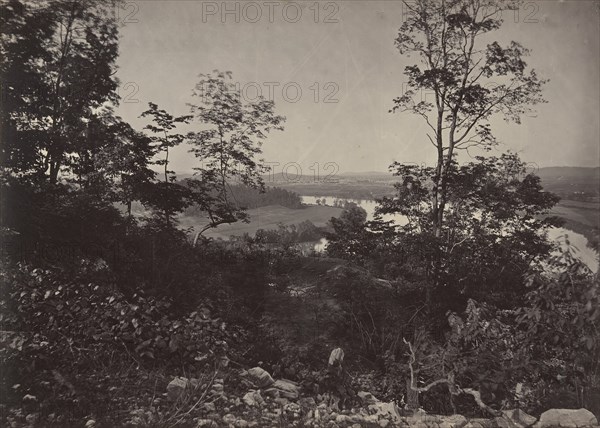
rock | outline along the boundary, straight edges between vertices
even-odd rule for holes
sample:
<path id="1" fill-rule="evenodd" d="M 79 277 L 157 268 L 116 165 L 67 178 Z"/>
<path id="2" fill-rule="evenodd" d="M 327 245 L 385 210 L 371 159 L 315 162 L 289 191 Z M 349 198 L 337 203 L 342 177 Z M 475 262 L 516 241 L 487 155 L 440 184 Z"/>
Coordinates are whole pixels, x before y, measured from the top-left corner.
<path id="1" fill-rule="evenodd" d="M 473 418 L 475 419 L 470 419 L 469 422 L 462 428 L 497 428 L 497 425 L 494 420 L 478 418 Z"/>
<path id="2" fill-rule="evenodd" d="M 243 402 L 247 405 L 251 407 L 259 407 L 263 405 L 264 404 L 264 400 L 259 391 L 251 391 L 247 393 L 246 393 L 243 398 Z"/>
<path id="3" fill-rule="evenodd" d="M 378 403 L 369 406 L 369 409 L 379 418 L 383 418 L 388 419 L 392 422 L 396 424 L 400 422 L 401 418 L 398 410 L 396 406 L 393 402 L 376 402 Z"/>
<path id="4" fill-rule="evenodd" d="M 502 412 L 502 416 L 496 418 L 496 423 L 501 427 L 505 425 L 510 428 L 525 428 L 530 426 L 534 424 L 537 420 L 536 418 L 526 413 L 519 409 L 503 410 Z"/>
<path id="5" fill-rule="evenodd" d="M 37 397 L 34 396 L 29 394 L 25 394 L 27 395 L 23 396 L 23 402 L 28 403 L 32 403 L 37 402 Z"/>
<path id="6" fill-rule="evenodd" d="M 385 428 L 389 426 L 390 422 L 389 420 L 385 419 L 381 419 L 378 424 L 381 428 Z"/>
<path id="7" fill-rule="evenodd" d="M 298 399 L 300 391 L 298 386 L 295 382 L 283 379 L 282 379 L 275 381 L 271 388 L 265 390 L 265 394 L 272 396 L 281 397 L 287 398 L 293 400 Z"/>
<path id="8" fill-rule="evenodd" d="M 267 371 L 259 367 L 255 367 L 247 371 L 248 376 L 250 381 L 258 388 L 265 388 L 269 387 L 275 383 L 274 379 L 271 376 Z"/>
<path id="9" fill-rule="evenodd" d="M 222 419 L 225 424 L 229 426 L 230 425 L 234 425 L 235 421 L 236 423 L 236 418 L 233 414 L 229 413 L 225 415 L 224 415 Z"/>
<path id="10" fill-rule="evenodd" d="M 285 405 L 289 404 L 290 401 L 286 398 L 282 397 L 279 397 L 272 400 L 276 403 L 281 406 L 285 406 Z"/>
<path id="11" fill-rule="evenodd" d="M 208 402 L 204 403 L 203 403 L 200 408 L 205 412 L 207 413 L 214 412 L 216 411 L 216 407 L 214 403 Z"/>
<path id="12" fill-rule="evenodd" d="M 199 380 L 195 378 L 191 378 L 189 381 L 192 388 L 193 389 L 198 389 L 201 385 Z"/>
<path id="13" fill-rule="evenodd" d="M 538 422 L 533 426 L 536 428 L 545 428 L 556 427 L 573 428 L 588 427 L 598 425 L 598 422 L 595 416 L 589 411 L 585 409 L 550 409 L 542 414 Z"/>
<path id="14" fill-rule="evenodd" d="M 344 355 L 344 351 L 340 348 L 335 348 L 331 353 L 330 355 L 328 364 L 331 366 L 338 366 L 342 364 L 343 363 Z"/>
<path id="15" fill-rule="evenodd" d="M 357 394 L 363 404 L 364 405 L 368 405 L 375 404 L 380 401 L 371 394 L 371 393 L 363 391 L 361 391 Z"/>
<path id="16" fill-rule="evenodd" d="M 316 407 L 316 403 L 314 398 L 310 397 L 306 398 L 303 398 L 298 401 L 298 403 L 301 407 L 306 408 L 312 408 Z"/>
<path id="17" fill-rule="evenodd" d="M 235 422 L 235 426 L 238 428 L 248 428 L 249 424 L 246 420 L 242 419 L 240 419 Z"/>
<path id="18" fill-rule="evenodd" d="M 288 412 L 292 412 L 297 413 L 301 411 L 301 407 L 296 403 L 289 403 L 284 406 L 284 411 Z"/>
<path id="19" fill-rule="evenodd" d="M 450 416 L 441 416 L 438 422 L 439 428 L 461 428 L 468 424 L 468 420 L 464 416 L 460 415 L 452 415 Z"/>
<path id="20" fill-rule="evenodd" d="M 96 421 L 92 419 L 91 419 L 87 421 L 85 425 L 85 428 L 94 428 L 96 425 Z"/>
<path id="21" fill-rule="evenodd" d="M 189 379 L 182 377 L 176 377 L 168 384 L 167 389 L 167 395 L 168 399 L 172 401 L 176 401 L 185 391 L 189 384 Z"/>
<path id="22" fill-rule="evenodd" d="M 216 422 L 210 419 L 201 419 L 197 421 L 197 423 L 196 428 L 212 428 L 217 427 L 217 426 Z"/>
<path id="23" fill-rule="evenodd" d="M 335 422 L 338 424 L 344 424 L 351 423 L 352 421 L 352 420 L 349 416 L 341 414 L 335 418 Z"/>

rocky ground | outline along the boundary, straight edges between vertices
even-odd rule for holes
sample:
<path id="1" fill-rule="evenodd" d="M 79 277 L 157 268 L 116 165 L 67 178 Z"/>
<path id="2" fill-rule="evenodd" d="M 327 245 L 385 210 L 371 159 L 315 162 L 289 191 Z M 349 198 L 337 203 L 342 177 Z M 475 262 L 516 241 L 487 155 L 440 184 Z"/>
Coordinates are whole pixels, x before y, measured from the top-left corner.
<path id="1" fill-rule="evenodd" d="M 223 379 L 215 378 L 209 391 L 204 394 L 203 402 L 197 405 L 204 415 L 193 419 L 194 426 L 199 428 L 224 427 L 242 428 L 259 427 L 304 427 L 351 428 L 374 427 L 469 428 L 522 428 L 529 427 L 540 428 L 563 427 L 578 428 L 599 426 L 596 417 L 586 409 L 552 409 L 547 411 L 538 419 L 520 410 L 503 410 L 499 416 L 488 419 L 477 418 L 469 419 L 460 415 L 445 416 L 428 414 L 421 410 L 409 413 L 401 409 L 393 402 L 382 402 L 367 391 L 358 392 L 359 405 L 349 408 L 342 408 L 340 399 L 329 393 L 306 397 L 295 382 L 283 379 L 273 379 L 269 373 L 259 367 L 240 372 L 241 384 L 233 386 L 233 390 L 248 389 L 242 396 L 228 393 L 228 388 Z M 176 402 L 195 390 L 202 387 L 196 379 L 175 378 L 168 384 L 166 398 L 172 402 Z"/>

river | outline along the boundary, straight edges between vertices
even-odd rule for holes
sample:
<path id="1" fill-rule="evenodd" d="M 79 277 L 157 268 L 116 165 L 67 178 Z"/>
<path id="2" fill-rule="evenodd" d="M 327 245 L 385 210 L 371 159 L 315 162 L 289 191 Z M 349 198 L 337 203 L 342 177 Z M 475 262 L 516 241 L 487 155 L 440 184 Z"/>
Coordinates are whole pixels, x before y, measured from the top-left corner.
<path id="1" fill-rule="evenodd" d="M 567 240 L 568 241 L 574 254 L 587 266 L 596 274 L 599 268 L 600 260 L 598 252 L 589 246 L 587 238 L 583 235 L 561 227 L 562 228 L 551 228 L 548 233 L 549 238 L 560 243 L 563 248 L 568 248 Z M 317 200 L 321 201 L 325 200 L 325 205 L 333 206 L 336 200 L 346 201 L 355 203 L 366 211 L 367 215 L 367 220 L 373 220 L 375 216 L 375 210 L 377 203 L 372 200 L 364 200 L 340 198 L 332 196 L 321 196 L 319 197 L 302 195 L 302 201 L 304 204 L 317 205 Z M 327 245 L 327 240 L 324 238 L 317 243 L 313 243 L 315 252 L 323 252 Z M 406 220 L 403 216 L 385 215 L 383 220 L 393 220 L 402 225 Z"/>

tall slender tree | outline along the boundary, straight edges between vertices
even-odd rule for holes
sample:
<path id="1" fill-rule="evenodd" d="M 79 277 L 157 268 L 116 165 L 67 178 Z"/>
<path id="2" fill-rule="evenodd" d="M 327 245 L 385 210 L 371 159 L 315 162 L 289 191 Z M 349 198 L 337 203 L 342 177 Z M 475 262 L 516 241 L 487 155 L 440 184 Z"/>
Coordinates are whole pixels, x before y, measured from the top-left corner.
<path id="1" fill-rule="evenodd" d="M 183 142 L 186 137 L 182 134 L 173 132 L 178 125 L 188 123 L 192 116 L 188 115 L 175 117 L 163 109 L 159 109 L 157 104 L 149 103 L 149 109 L 142 113 L 141 117 L 151 116 L 153 123 L 144 127 L 154 135 L 151 138 L 155 145 L 156 154 L 164 153 L 164 158 L 156 160 L 155 164 L 164 166 L 164 180 L 153 187 L 155 191 L 151 192 L 154 196 L 147 199 L 147 202 L 154 207 L 162 211 L 166 224 L 170 225 L 174 214 L 184 209 L 189 203 L 187 199 L 188 189 L 176 182 L 176 176 L 174 171 L 169 170 L 169 150 L 177 146 Z"/>
<path id="2" fill-rule="evenodd" d="M 264 189 L 263 175 L 267 170 L 262 159 L 256 159 L 262 153 L 261 144 L 272 130 L 283 130 L 284 117 L 274 113 L 274 102 L 261 98 L 252 102 L 243 100 L 233 81 L 231 72 L 215 71 L 211 74 L 202 74 L 193 94 L 200 102 L 196 104 L 190 104 L 192 114 L 203 129 L 189 134 L 189 140 L 193 147 L 192 151 L 200 162 L 200 166 L 194 169 L 200 174 L 201 179 L 190 183 L 197 196 L 197 202 L 207 214 L 209 222 L 199 233 L 224 223 L 231 223 L 245 218 L 245 209 L 234 201 L 228 184 L 234 180 L 255 189 Z"/>
<path id="3" fill-rule="evenodd" d="M 412 0 L 403 2 L 408 14 L 395 41 L 400 54 L 409 56 L 414 53 L 420 62 L 405 67 L 405 71 L 410 89 L 395 99 L 392 111 L 408 111 L 421 117 L 430 129 L 425 138 L 435 149 L 437 158 L 432 179 L 433 189 L 430 202 L 431 231 L 437 238 L 441 237 L 444 224 L 444 215 L 448 205 L 449 181 L 458 151 L 474 147 L 488 149 L 497 144 L 490 125 L 490 119 L 496 115 L 502 115 L 508 121 L 519 123 L 522 115 L 527 114 L 532 106 L 543 101 L 541 91 L 545 80 L 539 78 L 534 70 L 528 70 L 524 59 L 530 52 L 517 42 L 510 42 L 506 47 L 495 41 L 490 41 L 491 33 L 502 28 L 502 11 L 518 7 L 517 1 L 478 0 Z M 433 94 L 434 101 L 416 100 L 415 96 L 426 91 Z"/>

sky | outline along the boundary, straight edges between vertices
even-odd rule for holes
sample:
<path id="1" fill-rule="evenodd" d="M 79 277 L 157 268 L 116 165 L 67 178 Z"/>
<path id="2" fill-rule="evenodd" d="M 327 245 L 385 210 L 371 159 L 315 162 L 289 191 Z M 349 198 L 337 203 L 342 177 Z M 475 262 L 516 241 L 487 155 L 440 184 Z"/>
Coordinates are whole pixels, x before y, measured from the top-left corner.
<path id="1" fill-rule="evenodd" d="M 127 2 L 118 14 L 122 23 L 117 74 L 122 100 L 116 112 L 140 130 L 148 121 L 138 118 L 151 101 L 175 115 L 188 114 L 192 90 L 201 74 L 216 70 L 231 71 L 245 98 L 252 99 L 259 93 L 275 101 L 277 113 L 287 117 L 284 132 L 272 132 L 263 146 L 263 157 L 278 172 L 292 164 L 306 175 L 317 169 L 322 172 L 385 171 L 393 161 L 432 164 L 436 155 L 426 137 L 426 128 L 421 119 L 406 113 L 389 113 L 393 100 L 406 89 L 405 67 L 417 59 L 400 55 L 393 42 L 406 15 L 405 6 L 398 0 L 378 1 L 250 1 L 136 0 Z M 536 106 L 536 114 L 523 118 L 521 126 L 495 117 L 490 123 L 501 144 L 492 154 L 511 150 L 519 153 L 524 160 L 538 167 L 555 166 L 600 166 L 600 1 L 560 0 L 525 1 L 518 11 L 504 12 L 504 26 L 493 35 L 502 45 L 514 39 L 532 51 L 526 62 L 542 77 L 550 80 L 543 90 L 548 103 Z M 186 146 L 180 146 L 170 155 L 175 171 L 190 171 L 199 164 Z"/>

